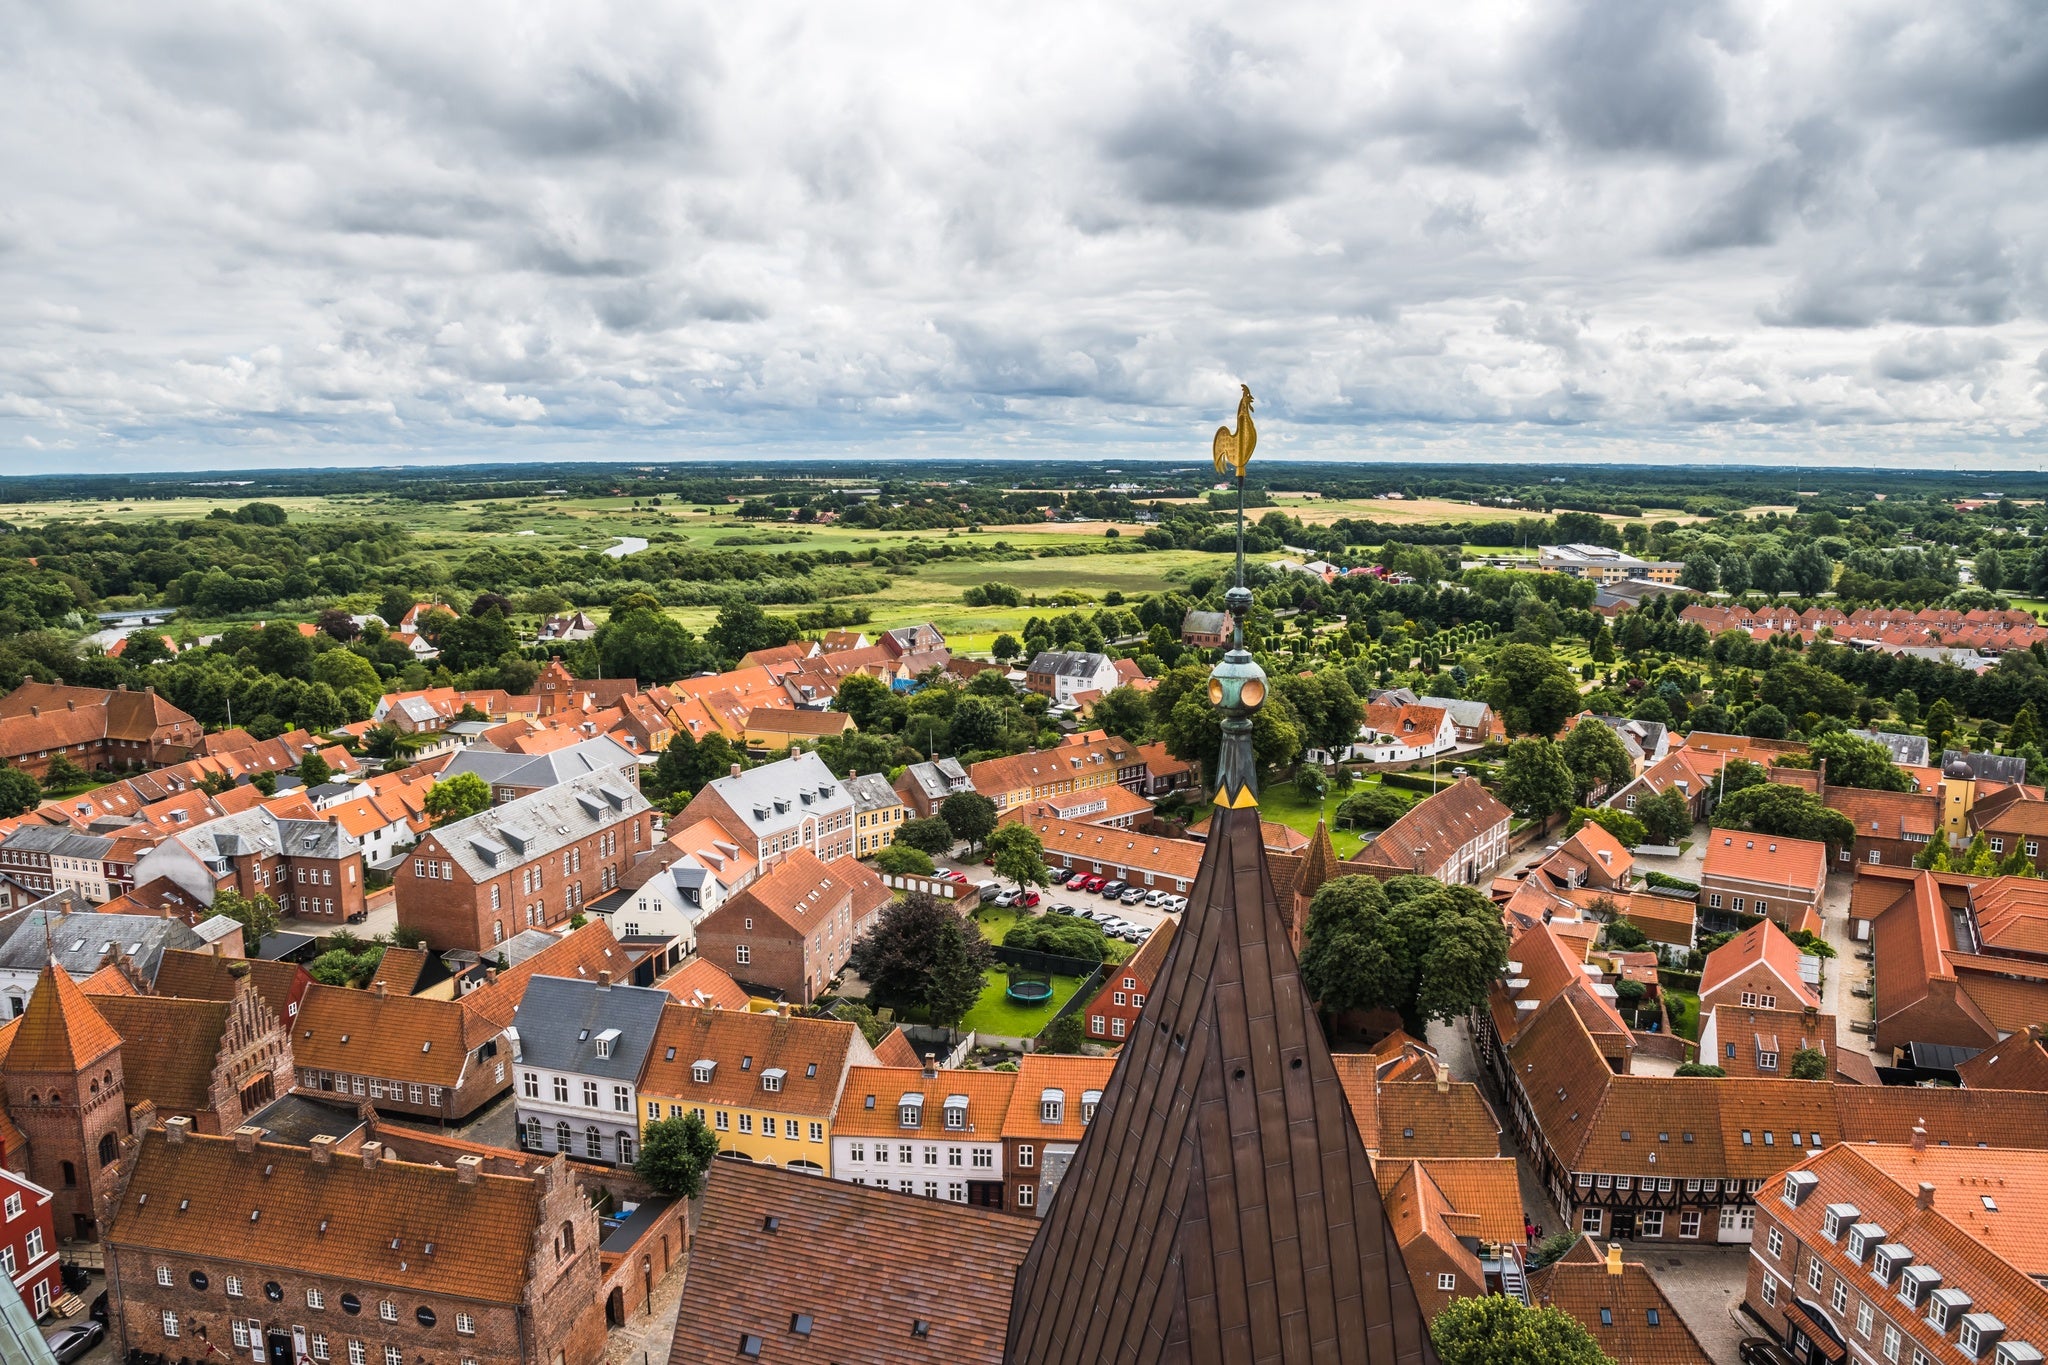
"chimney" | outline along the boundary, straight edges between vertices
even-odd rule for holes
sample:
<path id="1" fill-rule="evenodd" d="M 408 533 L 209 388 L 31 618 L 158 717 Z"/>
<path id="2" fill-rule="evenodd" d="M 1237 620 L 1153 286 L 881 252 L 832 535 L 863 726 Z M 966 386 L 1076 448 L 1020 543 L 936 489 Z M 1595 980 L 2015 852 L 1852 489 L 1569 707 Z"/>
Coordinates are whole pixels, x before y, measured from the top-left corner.
<path id="1" fill-rule="evenodd" d="M 241 1153 L 250 1153 L 254 1151 L 257 1142 L 263 1132 L 261 1128 L 251 1125 L 242 1125 L 235 1130 L 234 1135 L 236 1150 Z"/>
<path id="2" fill-rule="evenodd" d="M 1910 1141 L 1912 1150 L 1916 1152 L 1924 1152 L 1927 1147 L 1927 1132 L 1922 1123 L 1917 1121 L 1912 1129 Z"/>
<path id="3" fill-rule="evenodd" d="M 378 1164 L 383 1152 L 383 1146 L 380 1142 L 369 1141 L 362 1144 L 360 1151 L 363 1167 L 367 1170 L 374 1169 Z"/>
<path id="4" fill-rule="evenodd" d="M 1917 1209 L 1924 1211 L 1931 1210 L 1934 1204 L 1935 1196 L 1935 1185 L 1931 1182 L 1924 1181 L 1919 1183 L 1916 1200 Z"/>
<path id="5" fill-rule="evenodd" d="M 380 979 L 372 982 L 371 991 L 374 997 L 380 1000 L 386 999 L 387 994 L 386 983 Z"/>
<path id="6" fill-rule="evenodd" d="M 476 1185 L 482 1164 L 482 1157 L 467 1154 L 457 1157 L 455 1164 L 458 1183 L 465 1185 Z"/>
<path id="7" fill-rule="evenodd" d="M 192 1126 L 191 1118 L 184 1116 L 175 1116 L 166 1121 L 165 1126 L 166 1141 L 173 1144 L 183 1143 Z"/>
<path id="8" fill-rule="evenodd" d="M 599 970 L 598 979 L 600 989 L 608 989 L 612 983 L 612 973 L 609 969 Z"/>
<path id="9" fill-rule="evenodd" d="M 497 971 L 495 967 L 486 967 L 484 971 L 484 978 L 485 984 L 492 984 L 496 982 L 497 978 Z"/>
<path id="10" fill-rule="evenodd" d="M 1611 1244 L 1607 1251 L 1606 1266 L 1608 1275 L 1619 1277 L 1623 1272 L 1622 1251 L 1618 1244 Z"/>
<path id="11" fill-rule="evenodd" d="M 730 776 L 734 778 L 738 778 L 742 772 L 741 764 L 733 763 L 731 766 Z"/>
<path id="12" fill-rule="evenodd" d="M 309 1141 L 310 1154 L 314 1164 L 325 1166 L 331 1164 L 336 1139 L 330 1134 L 316 1134 Z"/>
<path id="13" fill-rule="evenodd" d="M 936 1059 L 936 1054 L 928 1051 L 924 1055 L 922 1073 L 925 1079 L 935 1079 L 937 1074 Z"/>
<path id="14" fill-rule="evenodd" d="M 40 708 L 39 704 L 31 704 L 31 714 L 32 718 L 39 718 L 40 714 Z"/>
<path id="15" fill-rule="evenodd" d="M 75 699 L 67 697 L 66 702 L 66 711 L 75 713 L 76 707 Z"/>

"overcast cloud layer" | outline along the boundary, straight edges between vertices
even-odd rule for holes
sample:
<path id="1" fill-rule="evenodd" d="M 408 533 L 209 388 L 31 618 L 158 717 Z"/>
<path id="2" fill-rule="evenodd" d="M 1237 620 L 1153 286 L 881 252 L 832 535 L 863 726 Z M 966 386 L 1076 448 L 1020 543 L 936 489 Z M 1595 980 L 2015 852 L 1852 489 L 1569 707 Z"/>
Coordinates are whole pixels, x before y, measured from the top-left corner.
<path id="1" fill-rule="evenodd" d="M 2048 8 L 2036 3 L 1751 4 L 1706 0 L 1400 5 L 718 5 L 133 5 L 0 3 L 0 462 L 8 472 L 557 456 L 649 458 L 841 453 L 1192 455 L 1247 381 L 1261 398 L 1262 453 L 1416 459 L 1737 459 L 2038 468 L 2048 390 L 2043 225 L 2048 223 Z"/>

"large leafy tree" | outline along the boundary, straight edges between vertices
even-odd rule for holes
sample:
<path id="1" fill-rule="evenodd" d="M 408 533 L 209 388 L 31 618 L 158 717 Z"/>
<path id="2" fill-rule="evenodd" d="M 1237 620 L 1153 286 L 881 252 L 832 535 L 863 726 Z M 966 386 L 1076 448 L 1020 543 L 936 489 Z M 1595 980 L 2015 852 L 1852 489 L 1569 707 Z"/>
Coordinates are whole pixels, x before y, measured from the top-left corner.
<path id="1" fill-rule="evenodd" d="M 1396 790 L 1378 785 L 1370 785 L 1343 800 L 1337 808 L 1336 823 L 1340 826 L 1349 826 L 1364 829 L 1382 829 L 1398 820 L 1410 808 L 1411 802 Z"/>
<path id="2" fill-rule="evenodd" d="M 1336 877 L 1319 890 L 1311 905 L 1301 960 L 1303 981 L 1325 1010 L 1333 1012 L 1382 1008 L 1397 1010 L 1410 1022 L 1452 1019 L 1484 1003 L 1490 983 L 1505 969 L 1509 942 L 1497 908 L 1473 888 L 1448 886 L 1427 877 L 1407 876 L 1383 884 L 1371 877 Z"/>
<path id="3" fill-rule="evenodd" d="M 718 1139 L 694 1110 L 680 1116 L 651 1121 L 644 1125 L 641 1152 L 634 1166 L 635 1173 L 657 1192 L 670 1198 L 693 1198 L 701 1193 L 708 1169 L 718 1150 Z"/>
<path id="4" fill-rule="evenodd" d="M 930 876 L 935 872 L 935 866 L 929 854 L 899 841 L 883 846 L 872 855 L 875 866 L 884 873 L 901 876 Z"/>
<path id="5" fill-rule="evenodd" d="M 590 642 L 605 677 L 636 677 L 643 685 L 660 685 L 715 667 L 719 661 L 715 653 L 680 623 L 660 611 L 638 605 L 622 613 L 616 609 L 610 619 L 600 627 Z"/>
<path id="6" fill-rule="evenodd" d="M 1660 793 L 1638 800 L 1634 813 L 1643 825 L 1645 842 L 1665 846 L 1677 844 L 1690 833 L 1692 826 L 1692 811 L 1686 796 L 1673 786 Z"/>
<path id="7" fill-rule="evenodd" d="M 1576 779 L 1557 742 L 1543 737 L 1524 737 L 1510 744 L 1503 762 L 1497 793 L 1502 801 L 1518 813 L 1530 818 L 1544 818 L 1570 809 L 1574 801 Z"/>
<path id="8" fill-rule="evenodd" d="M 245 896 L 233 890 L 217 891 L 211 907 L 212 912 L 232 920 L 243 927 L 245 951 L 253 955 L 264 939 L 277 930 L 280 921 L 278 905 L 269 895 L 261 893 L 251 896 Z"/>
<path id="9" fill-rule="evenodd" d="M 724 661 L 735 662 L 745 654 L 786 644 L 796 635 L 795 623 L 785 618 L 770 617 L 758 605 L 751 603 L 731 603 L 721 609 L 715 622 L 706 635 L 706 642 Z"/>
<path id="10" fill-rule="evenodd" d="M 1579 692 L 1564 664 L 1549 649 L 1529 644 L 1509 644 L 1500 649 L 1491 662 L 1485 697 L 1511 734 L 1553 736 L 1580 704 Z"/>
<path id="11" fill-rule="evenodd" d="M 952 1026 L 974 1005 L 984 986 L 982 974 L 994 962 L 992 947 L 949 906 L 924 893 L 914 893 L 884 909 L 876 926 L 853 945 L 848 965 L 866 981 L 876 999 L 900 1008 L 923 1008 L 934 1025 Z"/>
<path id="12" fill-rule="evenodd" d="M 856 725 L 863 731 L 894 729 L 904 713 L 903 701 L 895 696 L 888 684 L 868 674 L 858 673 L 844 678 L 840 684 L 833 702 L 833 708 L 852 717 Z"/>
<path id="13" fill-rule="evenodd" d="M 1582 1323 L 1555 1306 L 1531 1307 L 1510 1296 L 1491 1294 L 1452 1300 L 1430 1323 L 1431 1337 L 1442 1365 L 1616 1365 Z"/>
<path id="14" fill-rule="evenodd" d="M 936 815 L 930 817 L 907 820 L 897 827 L 893 840 L 893 844 L 907 846 L 937 857 L 950 851 L 957 839 L 947 821 Z"/>
<path id="15" fill-rule="evenodd" d="M 1335 669 L 1325 669 L 1309 676 L 1282 674 L 1274 680 L 1274 691 L 1286 700 L 1296 717 L 1305 744 L 1337 751 L 1356 741 L 1364 712 L 1364 706 L 1343 674 Z"/>
<path id="16" fill-rule="evenodd" d="M 1011 822 L 1000 826 L 988 836 L 987 845 L 992 856 L 994 871 L 1020 889 L 1027 885 L 1044 886 L 1050 883 L 1042 841 L 1034 829 L 1021 822 Z"/>
<path id="17" fill-rule="evenodd" d="M 1773 782 L 1745 789 L 1726 798 L 1715 809 L 1710 820 L 1714 827 L 1824 842 L 1835 852 L 1853 843 L 1856 829 L 1849 817 L 1822 804 L 1816 796 L 1799 788 Z"/>
<path id="18" fill-rule="evenodd" d="M 714 732 L 699 740 L 680 729 L 661 752 L 653 769 L 642 781 L 650 796 L 658 799 L 693 792 L 715 779 L 728 776 L 734 763 L 746 766 L 746 754 L 722 735 Z"/>
<path id="19" fill-rule="evenodd" d="M 1908 774 L 1891 761 L 1890 751 L 1881 743 L 1842 732 L 1818 736 L 1809 745 L 1811 756 L 1820 763 L 1827 785 L 1901 792 L 1911 791 L 1913 783 Z"/>
<path id="20" fill-rule="evenodd" d="M 994 830 L 996 823 L 996 807 L 991 799 L 976 792 L 956 792 L 940 804 L 939 814 L 956 837 L 977 848 Z"/>
<path id="21" fill-rule="evenodd" d="M 1135 742 L 1144 740 L 1151 723 L 1151 711 L 1145 695 L 1124 684 L 1111 690 L 1096 701 L 1089 714 L 1090 722 L 1110 734 Z"/>
<path id="22" fill-rule="evenodd" d="M 1005 731 L 1005 718 L 1000 704 L 978 696 L 964 696 L 957 701 L 947 733 L 952 752 L 958 754 L 998 747 Z"/>
<path id="23" fill-rule="evenodd" d="M 423 806 L 427 813 L 435 818 L 436 824 L 449 824 L 476 814 L 489 807 L 491 799 L 490 788 L 477 773 L 462 773 L 436 782 L 424 797 Z"/>
<path id="24" fill-rule="evenodd" d="M 10 766 L 0 766 L 0 818 L 9 818 L 23 814 L 35 807 L 42 798 L 41 787 L 32 775 Z"/>
<path id="25" fill-rule="evenodd" d="M 1564 759 L 1573 774 L 1575 799 L 1582 804 L 1594 790 L 1601 787 L 1616 790 L 1634 775 L 1633 761 L 1621 739 L 1607 724 L 1588 718 L 1575 725 L 1559 746 Z"/>

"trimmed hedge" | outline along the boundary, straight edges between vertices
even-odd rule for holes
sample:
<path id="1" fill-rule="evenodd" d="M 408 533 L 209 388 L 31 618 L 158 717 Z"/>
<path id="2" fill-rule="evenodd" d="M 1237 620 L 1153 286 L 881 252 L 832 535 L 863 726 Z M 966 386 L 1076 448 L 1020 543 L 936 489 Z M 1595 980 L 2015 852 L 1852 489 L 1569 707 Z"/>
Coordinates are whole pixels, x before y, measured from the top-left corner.
<path id="1" fill-rule="evenodd" d="M 1686 891 L 1697 893 L 1700 889 L 1699 884 L 1653 870 L 1645 872 L 1645 881 L 1649 886 L 1672 890 Z"/>
<path id="2" fill-rule="evenodd" d="M 1433 794 L 1454 784 L 1459 779 L 1446 777 L 1433 781 L 1427 775 L 1407 772 L 1389 772 L 1381 775 L 1380 785 Z"/>
<path id="3" fill-rule="evenodd" d="M 1679 969 L 1659 967 L 1657 974 L 1660 985 L 1666 988 L 1678 990 L 1697 995 L 1699 990 L 1703 973 Z"/>

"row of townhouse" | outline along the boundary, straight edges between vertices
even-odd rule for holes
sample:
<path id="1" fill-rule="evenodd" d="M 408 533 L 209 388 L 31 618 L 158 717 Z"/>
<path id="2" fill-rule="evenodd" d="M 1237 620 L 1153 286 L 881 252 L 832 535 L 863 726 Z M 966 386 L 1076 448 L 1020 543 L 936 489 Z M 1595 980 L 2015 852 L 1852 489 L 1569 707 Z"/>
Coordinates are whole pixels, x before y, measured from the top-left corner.
<path id="1" fill-rule="evenodd" d="M 1635 1072 L 1636 1039 L 1613 1005 L 1613 988 L 1540 921 L 1515 936 L 1508 977 L 1496 987 L 1488 1009 L 1475 1017 L 1475 1047 L 1507 1096 L 1507 1124 L 1532 1162 L 1541 1185 L 1570 1227 L 1587 1235 L 1749 1244 L 1756 1234 L 1758 1194 L 1787 1163 L 1843 1143 L 1902 1142 L 1920 1124 L 1941 1144 L 1967 1148 L 1996 1144 L 2048 1148 L 2048 1094 L 1906 1088 L 1776 1078 L 1771 1072 L 1740 1069 L 1723 1079 L 1709 1081 Z M 1749 982 L 1750 991 L 1770 990 L 1768 973 Z M 1717 984 L 1736 994 L 1746 987 L 1734 978 Z M 1719 1010 L 1741 1014 L 1740 995 Z"/>
<path id="2" fill-rule="evenodd" d="M 232 890 L 244 896 L 269 895 L 284 914 L 340 927 L 364 911 L 366 892 L 361 843 L 331 814 L 315 819 L 285 818 L 269 807 L 258 806 L 239 814 L 222 817 L 169 837 L 138 859 L 134 874 L 137 887 L 161 881 L 178 887 L 201 904 L 210 905 L 220 890 Z"/>
<path id="3" fill-rule="evenodd" d="M 59 755 L 85 770 L 157 767 L 184 761 L 200 748 L 203 732 L 201 723 L 157 695 L 153 686 L 136 693 L 124 687 L 108 689 L 49 684 L 25 676 L 13 690 L 0 697 L 0 762 L 41 779 Z"/>

